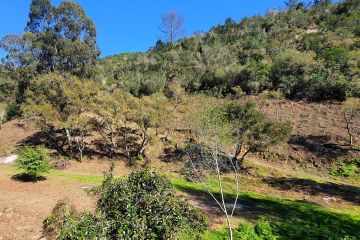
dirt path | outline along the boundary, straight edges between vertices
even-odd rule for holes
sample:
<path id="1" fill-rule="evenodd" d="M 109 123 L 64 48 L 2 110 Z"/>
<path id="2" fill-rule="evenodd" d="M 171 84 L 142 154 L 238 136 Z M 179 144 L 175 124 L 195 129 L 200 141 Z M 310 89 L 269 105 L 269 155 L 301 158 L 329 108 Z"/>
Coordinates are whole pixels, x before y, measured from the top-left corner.
<path id="1" fill-rule="evenodd" d="M 49 214 L 59 199 L 68 198 L 73 205 L 79 210 L 90 210 L 94 209 L 95 201 L 84 192 L 81 187 L 83 184 L 61 179 L 50 177 L 45 181 L 34 183 L 19 182 L 11 179 L 12 174 L 5 173 L 0 165 L 0 240 L 17 240 L 38 239 L 41 235 L 42 222 Z"/>

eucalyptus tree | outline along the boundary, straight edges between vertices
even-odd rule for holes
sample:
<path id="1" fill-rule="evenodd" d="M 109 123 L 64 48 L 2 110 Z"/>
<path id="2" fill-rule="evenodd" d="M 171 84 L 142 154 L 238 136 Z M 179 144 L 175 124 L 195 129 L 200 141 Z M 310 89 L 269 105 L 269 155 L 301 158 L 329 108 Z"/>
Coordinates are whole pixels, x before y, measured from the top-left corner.
<path id="1" fill-rule="evenodd" d="M 96 60 L 100 53 L 96 40 L 96 28 L 93 22 L 78 3 L 67 1 L 61 2 L 58 7 L 52 6 L 50 0 L 32 0 L 30 6 L 29 19 L 26 26 L 24 34 L 18 35 L 8 35 L 3 38 L 0 45 L 8 54 L 5 59 L 7 66 L 15 70 L 18 76 L 19 86 L 20 102 L 23 100 L 22 97 L 29 85 L 29 81 L 37 75 L 56 71 L 67 72 L 80 77 L 89 77 L 95 64 Z"/>

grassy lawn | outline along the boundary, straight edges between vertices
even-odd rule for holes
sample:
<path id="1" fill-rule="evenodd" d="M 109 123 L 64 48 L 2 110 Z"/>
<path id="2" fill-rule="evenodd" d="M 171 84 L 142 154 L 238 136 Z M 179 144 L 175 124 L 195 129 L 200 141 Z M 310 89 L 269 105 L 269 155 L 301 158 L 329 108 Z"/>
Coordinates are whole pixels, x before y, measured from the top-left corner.
<path id="1" fill-rule="evenodd" d="M 345 236 L 360 236 L 360 209 L 358 206 L 356 211 L 341 211 L 334 209 L 321 207 L 315 204 L 300 200 L 286 199 L 270 196 L 261 195 L 247 191 L 242 191 L 239 202 L 249 207 L 248 208 L 237 211 L 236 215 L 250 221 L 254 221 L 261 216 L 266 217 L 273 225 L 274 231 L 279 235 L 281 239 L 340 239 Z M 173 186 L 180 191 L 187 193 L 205 202 L 213 203 L 213 201 L 203 189 L 201 184 L 192 183 L 182 179 L 172 179 Z M 209 232 L 204 235 L 205 239 L 221 239 L 223 235 L 219 232 Z M 235 192 L 227 190 L 226 193 L 226 199 L 230 202 L 235 196 Z M 211 184 L 211 188 L 217 193 L 216 184 Z"/>

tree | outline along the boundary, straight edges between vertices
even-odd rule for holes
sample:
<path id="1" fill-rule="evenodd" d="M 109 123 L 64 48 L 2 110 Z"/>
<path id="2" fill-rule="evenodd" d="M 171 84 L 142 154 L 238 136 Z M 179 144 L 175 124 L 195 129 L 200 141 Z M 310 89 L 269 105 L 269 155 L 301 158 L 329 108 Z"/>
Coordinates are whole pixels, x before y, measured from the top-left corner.
<path id="1" fill-rule="evenodd" d="M 289 11 L 293 11 L 296 10 L 296 9 L 298 5 L 298 0 L 286 0 L 285 3 L 286 6 Z"/>
<path id="2" fill-rule="evenodd" d="M 235 161 L 239 161 L 239 165 L 242 166 L 245 157 L 250 153 L 260 152 L 266 150 L 268 147 L 273 146 L 285 141 L 289 138 L 292 128 L 289 123 L 267 121 L 262 114 L 255 109 L 255 102 L 248 102 L 242 106 L 236 103 L 230 102 L 230 103 L 210 109 L 209 114 L 217 114 L 223 122 L 227 123 L 225 133 L 230 134 L 230 138 L 234 145 L 233 158 Z"/>
<path id="3" fill-rule="evenodd" d="M 6 116 L 6 108 L 5 104 L 1 104 L 0 102 L 0 130 L 4 129 L 3 128 L 3 124 L 5 120 Z"/>
<path id="4" fill-rule="evenodd" d="M 347 133 L 349 137 L 349 145 L 352 146 L 353 144 L 353 139 L 356 131 L 354 123 L 360 120 L 360 99 L 356 98 L 350 98 L 343 104 L 342 111 L 343 115 L 346 126 Z"/>
<path id="5" fill-rule="evenodd" d="M 128 142 L 128 133 L 129 135 L 128 123 L 129 115 L 131 111 L 130 107 L 135 103 L 135 98 L 131 94 L 121 90 L 117 89 L 111 93 L 104 91 L 99 92 L 95 98 L 92 104 L 92 110 L 97 116 L 96 127 L 103 139 L 107 142 L 110 147 L 110 151 L 109 154 L 112 158 L 118 146 L 116 139 L 117 135 L 122 135 L 124 143 L 127 158 L 130 159 L 131 156 L 130 151 L 130 146 Z M 119 130 L 123 130 L 119 133 Z"/>
<path id="6" fill-rule="evenodd" d="M 229 238 L 233 240 L 233 227 L 232 222 L 239 196 L 240 186 L 239 172 L 240 168 L 237 162 L 226 154 L 225 150 L 231 142 L 230 139 L 229 124 L 224 121 L 220 112 L 208 110 L 213 103 L 211 102 L 207 102 L 201 106 L 203 106 L 205 110 L 196 109 L 195 112 L 191 112 L 188 120 L 191 127 L 196 133 L 198 137 L 198 142 L 190 141 L 188 145 L 185 149 L 186 154 L 188 158 L 188 165 L 193 171 L 197 181 L 200 181 L 208 194 L 212 197 L 226 217 L 226 221 L 229 232 Z M 229 177 L 233 177 L 233 181 L 232 187 L 235 188 L 236 196 L 232 203 L 226 202 L 225 193 L 225 186 L 223 182 L 223 177 L 224 173 L 232 173 Z M 217 196 L 211 186 L 211 181 L 215 179 L 218 186 L 219 196 Z"/>
<path id="7" fill-rule="evenodd" d="M 159 28 L 161 32 L 165 34 L 167 41 L 172 45 L 178 37 L 182 34 L 184 22 L 184 20 L 183 16 L 175 11 L 171 10 L 162 15 L 161 25 Z"/>
<path id="8" fill-rule="evenodd" d="M 39 146 L 35 148 L 27 147 L 25 147 L 20 150 L 18 155 L 15 161 L 17 168 L 24 171 L 24 174 L 37 178 L 40 174 L 46 173 L 51 169 L 50 158 L 48 150 L 42 146 Z"/>
<path id="9" fill-rule="evenodd" d="M 213 101 L 199 103 L 203 108 L 198 107 L 191 112 L 188 120 L 191 127 L 195 132 L 197 139 L 190 142 L 188 146 L 185 150 L 188 157 L 190 167 L 192 167 L 197 178 L 203 185 L 205 189 L 212 197 L 225 215 L 229 231 L 230 239 L 233 239 L 233 233 L 232 218 L 237 205 L 240 181 L 239 175 L 245 156 L 251 152 L 258 152 L 263 151 L 269 147 L 280 143 L 289 137 L 291 130 L 290 124 L 267 121 L 255 108 L 255 103 L 249 102 L 243 106 L 233 102 L 218 103 Z M 232 184 L 232 188 L 236 190 L 236 195 L 234 201 L 230 204 L 226 202 L 223 178 L 224 173 L 228 173 L 227 177 L 233 177 Z M 215 179 L 218 185 L 219 196 L 217 197 L 208 183 Z M 229 149 L 234 149 L 230 155 Z"/>
<path id="10" fill-rule="evenodd" d="M 71 1 L 62 2 L 59 7 L 52 6 L 50 0 L 32 0 L 30 7 L 29 20 L 25 29 L 27 31 L 22 35 L 7 35 L 1 40 L 0 45 L 8 54 L 5 59 L 6 65 L 15 71 L 15 75 L 19 82 L 18 91 L 19 93 L 18 102 L 24 101 L 23 95 L 28 87 L 30 82 L 36 75 L 41 74 L 58 71 L 64 71 L 82 77 L 87 77 L 91 76 L 96 60 L 100 53 L 96 41 L 96 28 L 91 19 L 87 17 L 85 12 L 80 5 Z"/>
<path id="11" fill-rule="evenodd" d="M 313 5 L 317 7 L 327 6 L 328 5 L 332 3 L 332 0 L 314 0 L 314 1 Z"/>
<path id="12" fill-rule="evenodd" d="M 82 80 L 79 78 L 68 74 L 51 73 L 47 74 L 41 75 L 32 81 L 29 88 L 26 93 L 26 102 L 22 104 L 22 109 L 26 116 L 36 121 L 42 130 L 46 132 L 54 141 L 58 150 L 65 154 L 64 145 L 67 142 L 71 152 L 73 147 L 72 130 L 68 123 L 71 117 L 80 116 L 89 111 L 91 106 L 90 103 L 98 92 L 98 87 L 94 82 Z M 60 131 L 65 136 L 65 140 L 59 146 L 57 138 L 54 135 L 56 131 Z"/>
<path id="13" fill-rule="evenodd" d="M 72 131 L 72 140 L 75 141 L 78 150 L 80 154 L 80 161 L 84 160 L 83 159 L 83 152 L 86 146 L 86 140 L 85 142 L 86 136 L 88 136 L 94 129 L 94 121 L 95 121 L 94 117 L 83 114 L 84 115 L 74 115 L 70 116 L 67 122 L 65 123 L 65 127 L 70 130 L 71 133 Z"/>

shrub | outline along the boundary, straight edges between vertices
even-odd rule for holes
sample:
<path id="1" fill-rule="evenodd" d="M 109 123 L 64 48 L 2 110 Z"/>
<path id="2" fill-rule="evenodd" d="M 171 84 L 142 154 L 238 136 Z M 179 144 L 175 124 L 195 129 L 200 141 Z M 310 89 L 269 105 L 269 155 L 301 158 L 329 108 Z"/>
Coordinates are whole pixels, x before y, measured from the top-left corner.
<path id="1" fill-rule="evenodd" d="M 343 177 L 359 177 L 360 179 L 360 158 L 356 158 L 358 159 L 353 159 L 352 161 L 345 163 L 345 162 L 340 164 L 340 166 L 338 166 L 330 170 L 330 173 L 333 175 Z"/>
<path id="2" fill-rule="evenodd" d="M 35 148 L 27 147 L 25 147 L 20 150 L 17 158 L 15 161 L 16 165 L 18 169 L 23 170 L 24 174 L 37 177 L 38 176 L 44 173 L 46 173 L 51 169 L 50 158 L 48 150 L 44 147 L 43 146 L 39 146 Z"/>
<path id="3" fill-rule="evenodd" d="M 205 230 L 206 224 L 205 217 L 184 201 L 180 200 L 175 194 L 169 182 L 164 178 L 145 170 L 133 173 L 126 179 L 113 179 L 110 174 L 106 176 L 102 185 L 91 192 L 99 197 L 97 204 L 97 214 L 93 215 L 89 213 L 76 213 L 67 206 L 61 203 L 56 206 L 52 214 L 45 222 L 44 227 L 47 232 L 56 234 L 57 239 L 174 239 L 183 238 L 183 235 L 188 232 L 197 235 Z"/>
<path id="4" fill-rule="evenodd" d="M 190 227 L 194 229 L 203 230 L 205 226 L 205 220 L 202 214 L 199 214 L 195 209 L 185 202 L 180 200 L 175 196 L 170 184 L 166 179 L 148 171 L 133 172 L 126 180 L 107 178 L 104 182 L 95 192 L 99 197 L 97 205 L 98 210 L 103 213 L 107 221 L 113 222 L 111 231 L 112 235 L 115 239 L 122 239 L 126 238 L 135 239 L 173 239 L 177 237 L 179 232 L 186 227 Z"/>
<path id="5" fill-rule="evenodd" d="M 20 117 L 21 115 L 21 113 L 20 106 L 14 103 L 10 103 L 12 104 L 8 104 L 6 108 L 6 119 L 9 120 L 13 119 L 17 117 Z"/>
<path id="6" fill-rule="evenodd" d="M 277 238 L 273 233 L 272 228 L 269 222 L 263 218 L 261 218 L 256 222 L 255 226 L 247 222 L 241 222 L 237 228 L 236 230 L 236 234 L 237 238 L 235 239 L 248 240 L 276 240 Z"/>
<path id="7" fill-rule="evenodd" d="M 106 239 L 106 222 L 102 219 L 98 219 L 94 217 L 91 213 L 77 213 L 73 206 L 72 206 L 65 200 L 60 200 L 56 205 L 52 211 L 51 215 L 44 221 L 44 229 L 47 236 L 51 238 L 55 238 L 64 240 L 68 239 L 70 240 L 83 239 Z"/>

